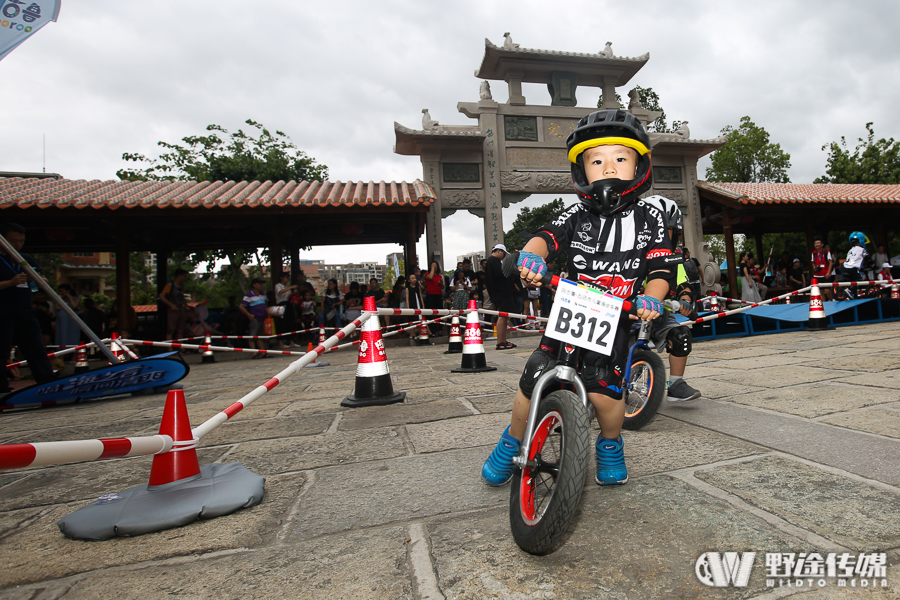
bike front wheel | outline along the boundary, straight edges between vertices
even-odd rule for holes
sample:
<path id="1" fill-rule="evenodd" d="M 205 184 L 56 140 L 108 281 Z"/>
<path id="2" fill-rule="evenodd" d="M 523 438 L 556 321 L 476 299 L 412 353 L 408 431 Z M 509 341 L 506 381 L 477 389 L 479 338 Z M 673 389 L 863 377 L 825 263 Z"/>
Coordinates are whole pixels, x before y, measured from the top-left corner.
<path id="1" fill-rule="evenodd" d="M 515 469 L 512 484 L 510 502 L 510 520 L 513 537 L 520 548 L 529 553 L 539 555 L 548 553 L 567 530 L 576 510 L 584 486 L 588 464 L 589 437 L 589 419 L 587 411 L 575 393 L 558 389 L 541 400 L 536 427 L 531 441 L 528 467 Z"/>
<path id="2" fill-rule="evenodd" d="M 626 412 L 623 425 L 624 430 L 638 430 L 650 423 L 656 416 L 663 397 L 666 392 L 665 367 L 659 355 L 651 350 L 639 349 L 634 351 L 631 369 L 631 376 L 628 387 L 625 391 Z"/>

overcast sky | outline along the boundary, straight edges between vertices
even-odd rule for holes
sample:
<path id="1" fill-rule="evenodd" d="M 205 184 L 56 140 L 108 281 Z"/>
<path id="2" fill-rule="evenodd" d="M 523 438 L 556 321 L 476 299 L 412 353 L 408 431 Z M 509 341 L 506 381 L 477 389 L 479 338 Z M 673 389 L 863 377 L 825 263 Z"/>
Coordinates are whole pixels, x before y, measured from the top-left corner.
<path id="1" fill-rule="evenodd" d="M 693 138 L 711 138 L 747 114 L 791 155 L 791 181 L 806 184 L 824 172 L 826 155 L 820 147 L 845 135 L 853 146 L 871 120 L 879 137 L 900 137 L 896 105 L 900 94 L 900 3 L 889 1 L 658 1 L 549 3 L 538 1 L 409 1 L 193 0 L 185 2 L 124 2 L 120 0 L 63 0 L 60 16 L 0 62 L 0 104 L 4 112 L 0 146 L 0 171 L 41 171 L 43 137 L 47 134 L 46 169 L 72 179 L 115 179 L 123 151 L 158 156 L 157 143 L 202 133 L 211 122 L 235 131 L 249 117 L 288 134 L 297 146 L 328 167 L 331 180 L 412 180 L 423 176 L 418 158 L 394 155 L 393 121 L 421 129 L 421 108 L 428 107 L 433 118 L 445 124 L 475 124 L 455 110 L 458 101 L 477 101 L 479 80 L 472 75 L 482 59 L 485 37 L 500 46 L 506 30 L 521 47 L 596 53 L 610 40 L 616 56 L 637 56 L 649 51 L 651 59 L 629 84 L 654 88 L 670 120 L 688 120 Z M 481 220 L 465 212 L 444 220 L 445 257 L 476 250 L 482 245 Z M 400 246 L 314 248 L 303 256 L 346 262 L 382 257 Z M 524 85 L 528 103 L 550 104 L 546 86 Z M 504 228 L 509 228 L 519 208 L 551 200 L 537 195 L 504 211 Z M 595 106 L 600 90 L 578 88 L 579 106 Z M 493 81 L 494 100 L 506 101 L 506 85 Z"/>

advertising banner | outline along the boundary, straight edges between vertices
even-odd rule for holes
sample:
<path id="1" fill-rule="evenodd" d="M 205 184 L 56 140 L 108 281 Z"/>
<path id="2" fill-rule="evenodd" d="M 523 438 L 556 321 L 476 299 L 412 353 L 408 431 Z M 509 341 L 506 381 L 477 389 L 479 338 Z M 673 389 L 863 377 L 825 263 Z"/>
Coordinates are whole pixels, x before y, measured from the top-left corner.
<path id="1" fill-rule="evenodd" d="M 61 0 L 0 0 L 0 61 L 14 49 L 49 22 L 57 20 L 60 8 Z"/>

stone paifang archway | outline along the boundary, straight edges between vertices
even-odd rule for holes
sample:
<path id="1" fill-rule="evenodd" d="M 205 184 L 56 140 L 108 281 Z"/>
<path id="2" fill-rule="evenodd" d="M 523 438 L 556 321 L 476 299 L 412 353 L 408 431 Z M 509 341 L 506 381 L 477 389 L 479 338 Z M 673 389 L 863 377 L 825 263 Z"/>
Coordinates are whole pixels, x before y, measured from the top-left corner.
<path id="1" fill-rule="evenodd" d="M 441 125 L 423 108 L 422 130 L 411 129 L 395 123 L 396 154 L 420 156 L 423 167 L 423 180 L 435 190 L 436 200 L 429 210 L 426 223 L 427 259 L 444 263 L 441 220 L 461 209 L 483 218 L 485 253 L 503 240 L 502 209 L 533 194 L 573 194 L 564 141 L 579 119 L 595 109 L 576 106 L 577 87 L 595 87 L 603 91 L 603 108 L 624 108 L 647 124 L 661 114 L 643 108 L 634 90 L 629 93 L 630 103 L 625 108 L 616 100 L 616 88 L 626 85 L 649 60 L 649 53 L 635 58 L 614 56 L 610 44 L 597 55 L 522 48 L 506 34 L 502 48 L 485 39 L 485 55 L 475 77 L 482 79 L 478 102 L 458 102 L 458 111 L 477 121 L 477 125 Z M 706 288 L 718 285 L 719 268 L 703 243 L 697 180 L 697 160 L 725 143 L 725 138 L 692 141 L 686 123 L 676 134 L 650 134 L 653 145 L 653 189 L 646 195 L 659 194 L 677 201 L 685 215 L 685 244 L 700 262 Z M 528 104 L 522 93 L 522 82 L 546 84 L 552 98 L 551 105 Z M 506 81 L 510 100 L 499 104 L 492 97 L 489 81 Z"/>

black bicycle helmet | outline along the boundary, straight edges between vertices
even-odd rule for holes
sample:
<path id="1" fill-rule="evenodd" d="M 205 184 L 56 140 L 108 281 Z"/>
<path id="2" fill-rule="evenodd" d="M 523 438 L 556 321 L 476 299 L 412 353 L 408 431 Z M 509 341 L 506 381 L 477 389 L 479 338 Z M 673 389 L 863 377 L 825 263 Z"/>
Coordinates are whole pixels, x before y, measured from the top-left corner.
<path id="1" fill-rule="evenodd" d="M 582 203 L 591 211 L 607 216 L 621 210 L 636 201 L 651 185 L 650 139 L 644 127 L 634 115 L 623 110 L 609 109 L 594 112 L 581 119 L 566 141 L 574 187 Z M 638 155 L 636 174 L 634 180 L 606 179 L 589 183 L 584 169 L 583 154 L 585 150 L 602 145 L 621 145 L 634 149 Z"/>

